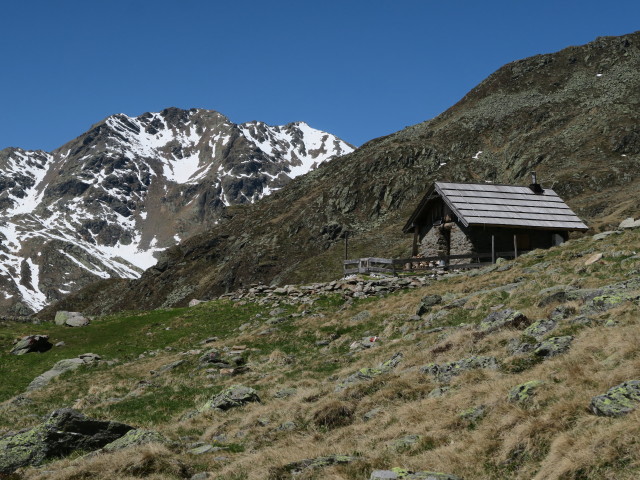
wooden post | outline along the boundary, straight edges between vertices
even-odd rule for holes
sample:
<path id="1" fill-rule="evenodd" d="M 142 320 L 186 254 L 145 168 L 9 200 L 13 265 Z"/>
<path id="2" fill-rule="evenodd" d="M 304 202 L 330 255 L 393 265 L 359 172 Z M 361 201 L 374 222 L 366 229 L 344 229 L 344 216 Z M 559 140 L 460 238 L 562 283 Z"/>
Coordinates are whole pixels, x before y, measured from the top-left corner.
<path id="1" fill-rule="evenodd" d="M 514 250 L 515 258 L 518 258 L 517 238 L 517 236 L 515 233 L 513 238 L 514 240 Z"/>
<path id="2" fill-rule="evenodd" d="M 348 260 L 348 238 L 349 232 L 347 231 L 345 231 L 345 260 Z"/>
<path id="3" fill-rule="evenodd" d="M 414 228 L 413 242 L 412 251 L 412 256 L 416 256 L 418 253 L 418 246 L 419 228 L 417 224 Z"/>
<path id="4" fill-rule="evenodd" d="M 491 236 L 491 251 L 492 257 L 491 255 L 492 260 L 492 264 L 495 264 L 496 262 L 495 249 L 495 236 L 493 233 Z"/>

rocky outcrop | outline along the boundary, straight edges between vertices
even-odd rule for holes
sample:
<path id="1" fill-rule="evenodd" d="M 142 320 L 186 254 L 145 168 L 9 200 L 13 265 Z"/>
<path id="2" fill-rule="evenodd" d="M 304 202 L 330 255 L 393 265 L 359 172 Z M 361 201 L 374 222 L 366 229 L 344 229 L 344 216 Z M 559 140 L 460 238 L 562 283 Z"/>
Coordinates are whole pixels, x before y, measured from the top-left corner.
<path id="1" fill-rule="evenodd" d="M 601 416 L 618 417 L 629 413 L 637 408 L 640 403 L 640 380 L 631 380 L 615 386 L 611 388 L 604 394 L 593 397 L 589 406 L 590 410 L 596 415 Z"/>
<path id="2" fill-rule="evenodd" d="M 214 396 L 201 407 L 200 406 L 199 411 L 205 411 L 215 409 L 226 410 L 244 405 L 253 402 L 260 402 L 260 399 L 257 393 L 253 388 L 242 385 L 234 385 L 225 389 L 221 392 Z"/>
<path id="3" fill-rule="evenodd" d="M 359 370 L 342 381 L 335 387 L 335 391 L 339 392 L 355 384 L 371 380 L 378 376 L 391 371 L 400 364 L 403 357 L 403 353 L 396 353 L 388 360 L 380 364 L 376 367 L 366 367 Z"/>
<path id="4" fill-rule="evenodd" d="M 51 349 L 53 345 L 49 341 L 49 335 L 28 335 L 17 341 L 10 352 L 12 355 L 22 355 L 34 352 L 42 353 Z"/>
<path id="5" fill-rule="evenodd" d="M 482 320 L 478 327 L 478 332 L 485 334 L 504 328 L 521 328 L 529 325 L 531 322 L 525 315 L 520 312 L 509 309 L 497 311 L 490 314 Z"/>
<path id="6" fill-rule="evenodd" d="M 141 445 L 152 443 L 166 444 L 170 441 L 163 435 L 154 431 L 143 429 L 131 429 L 122 436 L 102 447 L 102 451 L 106 452 L 110 452 Z"/>
<path id="7" fill-rule="evenodd" d="M 27 391 L 32 391 L 40 389 L 47 385 L 56 377 L 66 372 L 74 370 L 84 365 L 89 365 L 99 361 L 101 356 L 91 353 L 86 353 L 74 358 L 61 360 L 55 363 L 52 368 L 35 378 L 27 387 Z"/>
<path id="8" fill-rule="evenodd" d="M 498 363 L 495 357 L 485 356 L 472 356 L 460 360 L 448 362 L 443 364 L 430 363 L 420 368 L 421 373 L 432 375 L 438 382 L 448 383 L 454 377 L 466 371 L 479 368 L 498 369 Z"/>
<path id="9" fill-rule="evenodd" d="M 43 423 L 27 430 L 5 436 L 0 439 L 0 473 L 8 474 L 23 466 L 32 465 L 39 465 L 48 460 L 65 456 L 75 451 L 83 451 L 87 452 L 98 449 L 120 438 L 134 428 L 128 425 L 114 422 L 91 419 L 72 409 L 61 409 L 53 412 L 47 417 Z"/>

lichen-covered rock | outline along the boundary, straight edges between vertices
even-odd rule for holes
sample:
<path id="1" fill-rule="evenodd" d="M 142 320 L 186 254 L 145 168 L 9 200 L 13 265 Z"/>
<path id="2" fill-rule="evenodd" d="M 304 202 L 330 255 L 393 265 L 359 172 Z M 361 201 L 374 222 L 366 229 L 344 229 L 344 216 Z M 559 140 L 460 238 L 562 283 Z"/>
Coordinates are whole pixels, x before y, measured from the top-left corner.
<path id="1" fill-rule="evenodd" d="M 523 331 L 523 335 L 528 336 L 535 338 L 539 340 L 554 329 L 555 329 L 558 323 L 555 319 L 543 319 L 535 322 L 528 327 Z"/>
<path id="2" fill-rule="evenodd" d="M 102 451 L 109 452 L 119 450 L 130 447 L 152 443 L 159 443 L 164 444 L 168 443 L 168 439 L 158 432 L 142 429 L 134 429 L 129 431 L 124 435 L 114 441 L 109 443 L 102 448 Z"/>
<path id="3" fill-rule="evenodd" d="M 536 345 L 533 352 L 535 356 L 542 357 L 552 357 L 564 353 L 569 349 L 570 345 L 573 340 L 574 336 L 561 336 L 559 337 L 552 337 L 545 340 Z"/>
<path id="4" fill-rule="evenodd" d="M 478 331 L 482 333 L 489 333 L 504 328 L 520 328 L 529 325 L 530 322 L 526 316 L 520 312 L 508 309 L 493 312 L 482 320 L 478 327 Z"/>
<path id="5" fill-rule="evenodd" d="M 252 402 L 260 402 L 260 399 L 257 393 L 253 388 L 242 385 L 234 385 L 227 388 L 205 403 L 199 410 L 204 411 L 212 409 L 226 410 Z"/>
<path id="6" fill-rule="evenodd" d="M 471 426 L 477 424 L 486 414 L 487 409 L 485 405 L 478 405 L 480 406 L 475 406 L 462 411 L 458 414 L 458 418 L 464 422 Z"/>
<path id="7" fill-rule="evenodd" d="M 390 470 L 376 470 L 372 472 L 369 480 L 394 480 L 398 479 L 407 480 L 463 480 L 459 477 L 451 474 L 436 472 L 425 471 L 415 472 L 396 467 Z"/>
<path id="8" fill-rule="evenodd" d="M 420 303 L 416 312 L 417 316 L 421 316 L 429 312 L 433 306 L 440 304 L 442 301 L 442 296 L 435 294 L 429 295 L 423 297 Z"/>
<path id="9" fill-rule="evenodd" d="M 611 388 L 604 394 L 593 397 L 589 407 L 592 412 L 599 416 L 605 416 L 616 417 L 624 415 L 634 410 L 640 402 L 640 380 L 631 380 L 618 385 Z"/>
<path id="10" fill-rule="evenodd" d="M 509 391 L 508 397 L 508 401 L 514 403 L 526 404 L 530 402 L 535 392 L 544 382 L 537 380 L 533 380 L 521 384 L 514 387 Z"/>
<path id="11" fill-rule="evenodd" d="M 27 391 L 32 391 L 37 390 L 47 385 L 54 378 L 68 371 L 74 370 L 84 365 L 92 364 L 100 360 L 100 356 L 92 353 L 87 353 L 74 358 L 61 360 L 55 363 L 52 368 L 35 378 L 27 387 Z"/>
<path id="12" fill-rule="evenodd" d="M 456 376 L 468 370 L 482 368 L 495 369 L 499 366 L 495 357 L 485 356 L 472 356 L 467 358 L 442 364 L 431 363 L 419 368 L 422 373 L 433 375 L 439 381 L 445 383 L 450 381 L 452 377 Z"/>
<path id="13" fill-rule="evenodd" d="M 399 352 L 395 354 L 388 360 L 380 364 L 376 367 L 366 367 L 359 370 L 345 379 L 336 386 L 335 391 L 338 392 L 343 390 L 354 384 L 370 380 L 377 376 L 390 371 L 396 367 L 402 361 L 403 354 Z"/>
<path id="14" fill-rule="evenodd" d="M 51 349 L 52 345 L 49 341 L 49 335 L 29 335 L 20 339 L 13 347 L 10 353 L 14 355 L 22 355 L 34 352 L 42 353 Z"/>
<path id="15" fill-rule="evenodd" d="M 134 428 L 128 425 L 114 422 L 91 419 L 72 409 L 60 409 L 51 413 L 43 423 L 30 429 L 0 438 L 0 473 L 8 474 L 23 466 L 32 465 L 39 465 L 47 460 L 65 456 L 77 450 L 92 451 L 100 448 L 120 438 Z"/>

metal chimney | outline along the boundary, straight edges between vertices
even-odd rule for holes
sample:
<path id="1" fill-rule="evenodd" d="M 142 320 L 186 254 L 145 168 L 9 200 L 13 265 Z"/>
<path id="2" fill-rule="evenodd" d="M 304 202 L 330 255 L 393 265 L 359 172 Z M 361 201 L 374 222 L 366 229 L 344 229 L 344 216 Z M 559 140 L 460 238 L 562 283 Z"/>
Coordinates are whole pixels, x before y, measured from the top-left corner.
<path id="1" fill-rule="evenodd" d="M 545 191 L 544 190 L 540 184 L 538 184 L 537 180 L 537 176 L 535 171 L 532 171 L 531 174 L 532 183 L 528 187 L 536 194 L 541 194 Z"/>

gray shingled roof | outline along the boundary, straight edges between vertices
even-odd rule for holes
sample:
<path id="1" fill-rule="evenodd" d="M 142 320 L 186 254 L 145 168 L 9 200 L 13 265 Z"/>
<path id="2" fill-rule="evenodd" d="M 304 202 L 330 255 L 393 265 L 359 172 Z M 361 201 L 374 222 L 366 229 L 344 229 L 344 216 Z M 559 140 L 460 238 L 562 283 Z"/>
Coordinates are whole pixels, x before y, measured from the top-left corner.
<path id="1" fill-rule="evenodd" d="M 542 193 L 536 194 L 528 186 L 515 186 L 491 184 L 475 184 L 436 182 L 435 189 L 454 212 L 465 226 L 476 225 L 494 225 L 573 230 L 587 230 L 588 228 L 552 189 L 545 189 Z"/>
<path id="2" fill-rule="evenodd" d="M 588 228 L 552 189 L 545 189 L 540 193 L 535 193 L 527 186 L 516 186 L 508 185 L 436 182 L 429 190 L 416 209 L 403 229 L 405 233 L 413 230 L 413 224 L 425 210 L 430 202 L 440 196 L 465 226 L 482 225 L 560 230 L 587 230 Z"/>

